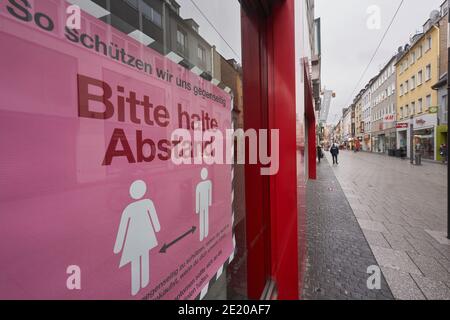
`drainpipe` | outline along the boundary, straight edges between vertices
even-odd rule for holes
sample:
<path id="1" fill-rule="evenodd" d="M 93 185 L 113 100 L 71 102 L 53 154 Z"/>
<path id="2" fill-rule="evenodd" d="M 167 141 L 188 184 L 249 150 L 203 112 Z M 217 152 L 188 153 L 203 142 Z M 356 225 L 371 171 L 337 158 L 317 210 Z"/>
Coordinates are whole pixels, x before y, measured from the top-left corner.
<path id="1" fill-rule="evenodd" d="M 448 58 L 448 67 L 447 94 L 447 113 L 449 109 L 450 93 L 450 61 L 450 0 L 447 1 L 448 9 L 448 18 L 449 22 L 447 30 L 447 36 Z M 450 239 L 450 218 L 449 201 L 447 201 L 447 238 Z M 447 160 L 448 158 L 448 154 L 449 138 L 448 131 L 447 133 Z M 448 173 L 447 178 L 450 173 L 448 163 L 447 164 L 447 169 Z M 448 189 L 448 184 L 447 187 L 447 199 L 449 198 Z"/>
<path id="2" fill-rule="evenodd" d="M 414 134 L 413 115 L 411 115 L 410 118 L 410 163 L 413 164 L 414 164 Z"/>

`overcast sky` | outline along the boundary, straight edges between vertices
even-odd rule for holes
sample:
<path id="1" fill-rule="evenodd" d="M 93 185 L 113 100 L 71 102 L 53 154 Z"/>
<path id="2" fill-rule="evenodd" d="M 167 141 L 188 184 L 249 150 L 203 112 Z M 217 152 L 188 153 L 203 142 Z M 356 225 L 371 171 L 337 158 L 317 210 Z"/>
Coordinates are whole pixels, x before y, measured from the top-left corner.
<path id="1" fill-rule="evenodd" d="M 401 0 L 315 0 L 315 16 L 321 18 L 322 56 L 322 86 L 333 90 L 337 96 L 332 101 L 328 121 L 335 124 L 342 114 L 341 109 L 351 104 L 354 97 L 365 85 L 396 52 L 399 46 L 406 44 L 411 36 L 416 32 L 421 30 L 431 11 L 440 7 L 444 0 L 405 0 L 378 53 L 365 76 L 352 95 L 352 92 L 356 85 L 392 18 Z M 381 20 L 381 28 L 377 30 L 367 28 L 367 21 L 370 15 L 366 12 L 371 5 L 376 5 L 380 8 Z"/>

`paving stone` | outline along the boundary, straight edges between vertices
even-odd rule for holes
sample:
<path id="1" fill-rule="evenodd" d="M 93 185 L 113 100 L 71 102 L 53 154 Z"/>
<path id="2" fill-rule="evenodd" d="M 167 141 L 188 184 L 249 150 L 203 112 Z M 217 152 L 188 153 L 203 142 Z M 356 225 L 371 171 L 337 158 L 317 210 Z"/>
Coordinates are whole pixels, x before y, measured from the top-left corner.
<path id="1" fill-rule="evenodd" d="M 405 252 L 385 248 L 376 246 L 371 247 L 376 259 L 380 266 L 393 269 L 399 271 L 410 273 L 421 274 L 420 271 Z"/>
<path id="2" fill-rule="evenodd" d="M 411 238 L 407 238 L 408 242 L 411 243 L 412 246 L 416 252 L 422 255 L 428 256 L 431 257 L 436 257 L 440 258 L 441 257 L 446 257 L 441 253 L 432 245 L 427 241 L 425 240 Z"/>
<path id="3" fill-rule="evenodd" d="M 420 240 L 431 241 L 435 241 L 432 236 L 425 231 L 426 230 L 426 226 L 425 228 L 416 227 L 404 226 L 404 230 L 405 228 L 411 236 L 412 238 Z"/>
<path id="4" fill-rule="evenodd" d="M 433 279 L 440 281 L 446 282 L 450 281 L 450 273 L 435 259 L 431 257 L 420 255 L 418 254 L 408 253 L 409 256 L 415 264 L 418 267 L 425 277 Z"/>
<path id="5" fill-rule="evenodd" d="M 368 220 L 362 219 L 357 219 L 359 224 L 360 225 L 362 229 L 380 232 L 387 232 L 386 228 L 384 226 L 381 222 Z"/>
<path id="6" fill-rule="evenodd" d="M 388 283 L 392 293 L 396 299 L 403 300 L 425 300 L 426 298 L 413 279 L 408 273 L 404 273 L 399 271 L 388 268 L 382 268 L 383 275 Z"/>
<path id="7" fill-rule="evenodd" d="M 378 246 L 387 248 L 391 248 L 389 244 L 386 240 L 382 233 L 374 231 L 368 230 L 363 229 L 363 232 L 370 246 Z"/>
<path id="8" fill-rule="evenodd" d="M 392 249 L 396 250 L 400 250 L 407 251 L 415 252 L 415 251 L 411 244 L 404 237 L 396 235 L 388 234 L 384 234 L 384 236 L 387 241 Z"/>
<path id="9" fill-rule="evenodd" d="M 445 258 L 441 258 L 437 257 L 438 258 L 434 258 L 449 272 L 450 272 L 450 260 Z"/>
<path id="10" fill-rule="evenodd" d="M 385 228 L 389 231 L 388 232 L 395 236 L 406 236 L 411 237 L 411 234 L 401 225 L 390 223 L 384 223 Z"/>
<path id="11" fill-rule="evenodd" d="M 356 209 L 352 207 L 353 211 L 356 218 L 361 219 L 369 220 L 371 219 L 367 212 L 361 209 Z"/>
<path id="12" fill-rule="evenodd" d="M 418 275 L 411 275 L 416 283 L 424 294 L 428 300 L 450 300 L 450 289 L 444 282 L 432 280 L 428 278 Z"/>

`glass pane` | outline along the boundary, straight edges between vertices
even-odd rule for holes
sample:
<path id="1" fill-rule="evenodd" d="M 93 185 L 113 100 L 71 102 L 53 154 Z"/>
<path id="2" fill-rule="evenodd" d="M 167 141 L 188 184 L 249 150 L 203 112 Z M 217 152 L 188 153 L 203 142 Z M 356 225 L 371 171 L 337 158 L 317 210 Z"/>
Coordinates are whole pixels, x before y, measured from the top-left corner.
<path id="1" fill-rule="evenodd" d="M 0 40 L 6 49 L 0 61 L 0 147 L 5 150 L 0 159 L 0 248 L 4 261 L 15 261 L 2 267 L 0 297 L 54 299 L 75 297 L 66 285 L 68 267 L 80 268 L 85 277 L 76 298 L 97 299 L 145 299 L 246 298 L 246 283 L 244 166 L 225 162 L 205 163 L 203 156 L 227 152 L 218 135 L 207 138 L 206 132 L 224 135 L 229 130 L 243 127 L 242 69 L 240 63 L 240 5 L 238 1 L 200 0 L 90 0 L 82 1 L 30 0 L 31 9 L 24 7 L 21 1 L 0 1 Z M 65 10 L 73 3 L 80 5 L 81 15 L 71 25 Z M 25 21 L 10 12 L 27 13 L 41 19 Z M 13 249 L 7 243 L 16 243 Z"/>

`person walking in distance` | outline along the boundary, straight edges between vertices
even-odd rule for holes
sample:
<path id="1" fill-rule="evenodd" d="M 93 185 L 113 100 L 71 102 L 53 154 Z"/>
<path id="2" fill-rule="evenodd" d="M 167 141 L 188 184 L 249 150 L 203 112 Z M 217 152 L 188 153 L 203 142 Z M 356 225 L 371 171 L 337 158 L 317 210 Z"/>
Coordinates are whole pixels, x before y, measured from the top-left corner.
<path id="1" fill-rule="evenodd" d="M 322 149 L 321 145 L 318 145 L 317 148 L 317 156 L 319 164 L 321 162 L 321 158 L 323 157 Z"/>
<path id="2" fill-rule="evenodd" d="M 334 143 L 330 150 L 330 152 L 332 155 L 333 160 L 333 164 L 338 164 L 338 159 L 339 149 L 336 143 Z"/>
<path id="3" fill-rule="evenodd" d="M 447 145 L 445 144 L 441 144 L 440 149 L 440 153 L 442 160 L 442 161 L 444 165 L 447 161 Z"/>

